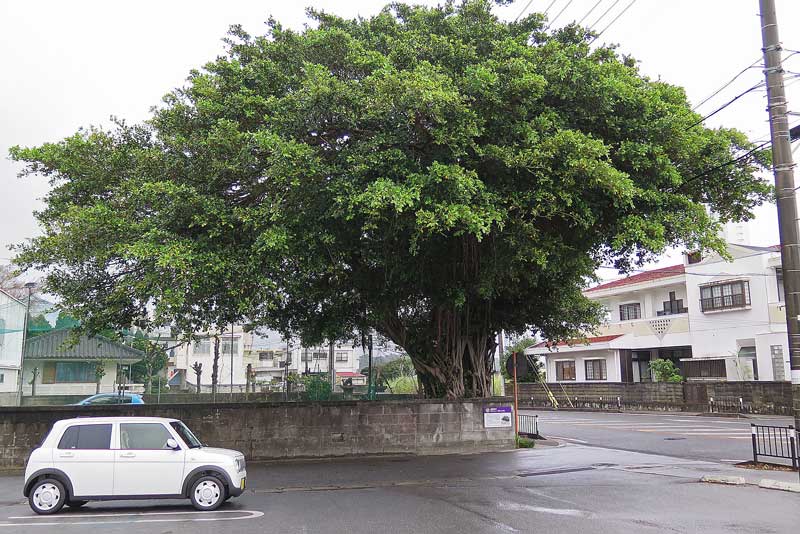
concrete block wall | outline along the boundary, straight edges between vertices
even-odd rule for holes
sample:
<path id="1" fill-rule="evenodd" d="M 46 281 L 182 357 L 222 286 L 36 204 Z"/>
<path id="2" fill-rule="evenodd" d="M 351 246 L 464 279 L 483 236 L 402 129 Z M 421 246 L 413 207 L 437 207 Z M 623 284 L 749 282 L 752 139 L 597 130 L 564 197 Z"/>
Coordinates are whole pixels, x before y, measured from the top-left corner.
<path id="1" fill-rule="evenodd" d="M 80 416 L 99 416 L 130 415 L 168 417 L 183 420 L 206 445 L 242 450 L 249 461 L 304 457 L 352 456 L 370 454 L 423 454 L 477 452 L 510 449 L 514 447 L 513 428 L 487 429 L 483 427 L 483 407 L 510 406 L 508 398 L 453 401 L 422 400 L 406 401 L 348 401 L 277 403 L 172 404 L 128 406 L 0 408 L 0 468 L 20 468 L 56 420 Z"/>
<path id="2" fill-rule="evenodd" d="M 790 382 L 726 382 L 712 381 L 704 382 L 694 381 L 687 383 L 550 383 L 548 387 L 562 407 L 569 407 L 568 397 L 576 407 L 584 408 L 695 411 L 739 411 L 750 413 L 789 415 L 792 399 Z M 551 402 L 540 383 L 519 383 L 519 402 L 523 406 L 551 406 Z M 713 407 L 708 401 L 713 398 L 715 402 Z"/>

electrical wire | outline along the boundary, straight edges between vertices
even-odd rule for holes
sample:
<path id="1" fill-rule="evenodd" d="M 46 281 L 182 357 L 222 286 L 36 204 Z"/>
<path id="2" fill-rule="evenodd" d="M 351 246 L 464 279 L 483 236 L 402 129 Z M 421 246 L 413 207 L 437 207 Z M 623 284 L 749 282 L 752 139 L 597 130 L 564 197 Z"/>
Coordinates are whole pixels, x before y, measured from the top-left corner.
<path id="1" fill-rule="evenodd" d="M 575 0 L 569 0 L 566 4 L 558 13 L 549 23 L 546 29 L 548 29 L 554 25 L 556 21 L 573 2 Z"/>
<path id="2" fill-rule="evenodd" d="M 693 111 L 700 107 L 729 86 L 738 79 L 741 75 L 745 73 L 750 69 L 754 67 L 762 61 L 762 57 L 760 55 L 755 61 L 743 69 L 739 72 L 732 78 L 722 86 L 711 94 L 705 98 L 699 103 L 692 108 Z"/>
<path id="3" fill-rule="evenodd" d="M 594 5 L 576 24 L 581 25 L 586 18 L 604 1 L 602 0 L 598 0 Z"/>
<path id="4" fill-rule="evenodd" d="M 615 0 L 609 8 L 604 11 L 601 15 L 589 28 L 589 30 L 593 30 L 596 25 L 618 4 L 620 0 Z"/>
<path id="5" fill-rule="evenodd" d="M 520 18 L 530 6 L 533 2 L 533 0 L 529 0 L 527 4 L 522 9 L 514 20 L 514 22 L 517 22 Z"/>
<path id="6" fill-rule="evenodd" d="M 734 164 L 747 158 L 760 149 L 771 143 L 771 141 L 766 141 L 738 157 L 721 164 L 720 164 L 689 178 L 680 185 L 678 189 L 691 182 L 697 179 L 707 175 L 726 166 Z"/>
<path id="7" fill-rule="evenodd" d="M 604 29 L 600 31 L 590 43 L 590 44 L 597 40 L 601 36 L 631 7 L 635 4 L 637 0 L 631 0 L 631 2 L 611 21 Z"/>
<path id="8" fill-rule="evenodd" d="M 729 106 L 742 97 L 755 90 L 765 85 L 765 82 L 762 81 L 744 91 L 710 113 L 706 115 L 685 129 L 688 130 L 700 124 L 709 118 L 715 115 L 723 110 Z"/>
<path id="9" fill-rule="evenodd" d="M 547 14 L 552 7 L 556 2 L 558 0 L 552 0 L 550 4 L 548 6 L 544 11 L 544 15 L 548 15 Z"/>

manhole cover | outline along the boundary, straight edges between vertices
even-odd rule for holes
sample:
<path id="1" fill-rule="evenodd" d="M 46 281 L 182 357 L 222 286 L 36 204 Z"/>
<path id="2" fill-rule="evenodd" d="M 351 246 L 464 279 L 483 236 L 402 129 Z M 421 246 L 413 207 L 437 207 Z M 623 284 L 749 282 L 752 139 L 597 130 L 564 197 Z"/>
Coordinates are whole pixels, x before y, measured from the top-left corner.
<path id="1" fill-rule="evenodd" d="M 687 438 L 683 437 L 668 437 L 663 439 L 666 441 L 671 441 L 684 440 Z"/>

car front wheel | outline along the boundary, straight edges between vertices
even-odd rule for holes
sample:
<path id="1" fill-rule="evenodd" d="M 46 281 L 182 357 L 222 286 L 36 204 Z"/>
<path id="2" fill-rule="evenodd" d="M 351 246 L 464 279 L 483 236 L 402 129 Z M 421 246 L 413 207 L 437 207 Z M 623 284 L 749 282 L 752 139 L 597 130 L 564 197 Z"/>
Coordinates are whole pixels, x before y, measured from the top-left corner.
<path id="1" fill-rule="evenodd" d="M 226 493 L 224 484 L 216 477 L 211 475 L 207 475 L 201 477 L 195 481 L 190 490 L 190 498 L 195 509 L 203 511 L 209 511 L 217 509 L 226 499 Z"/>
<path id="2" fill-rule="evenodd" d="M 31 490 L 29 497 L 29 505 L 34 512 L 41 515 L 54 514 L 58 512 L 65 504 L 67 495 L 63 484 L 56 479 L 46 478 L 36 483 Z"/>

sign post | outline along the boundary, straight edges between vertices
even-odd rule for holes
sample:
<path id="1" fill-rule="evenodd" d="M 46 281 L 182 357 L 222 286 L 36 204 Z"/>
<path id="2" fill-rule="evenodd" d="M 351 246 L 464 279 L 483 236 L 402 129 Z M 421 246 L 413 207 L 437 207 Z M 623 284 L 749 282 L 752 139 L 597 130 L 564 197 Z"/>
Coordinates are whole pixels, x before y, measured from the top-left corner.
<path id="1" fill-rule="evenodd" d="M 517 355 L 516 351 L 512 353 L 513 363 L 514 394 L 514 420 L 515 436 L 518 435 L 519 428 L 518 403 L 517 371 Z"/>

